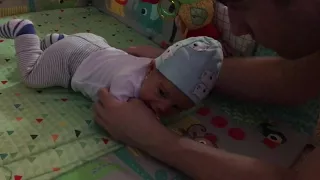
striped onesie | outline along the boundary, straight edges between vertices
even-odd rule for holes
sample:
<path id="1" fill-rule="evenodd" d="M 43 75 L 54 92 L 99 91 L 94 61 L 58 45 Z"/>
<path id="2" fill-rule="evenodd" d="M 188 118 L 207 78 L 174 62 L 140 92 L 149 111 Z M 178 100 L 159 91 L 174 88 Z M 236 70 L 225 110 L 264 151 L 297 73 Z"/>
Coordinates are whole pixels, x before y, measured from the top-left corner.
<path id="1" fill-rule="evenodd" d="M 125 101 L 132 97 L 138 97 L 138 92 L 145 76 L 150 59 L 146 58 L 140 58 L 129 55 L 125 52 L 109 46 L 105 39 L 99 36 L 89 33 L 80 33 L 72 35 L 56 34 L 47 35 L 41 42 L 36 34 L 32 22 L 28 20 L 24 20 L 14 19 L 0 26 L 0 37 L 14 39 L 16 52 L 18 59 L 18 66 L 22 80 L 28 87 L 35 88 L 44 88 L 56 86 L 60 86 L 66 88 L 71 88 L 75 91 L 80 92 L 95 101 L 98 90 L 105 87 L 110 88 L 111 93 L 120 100 Z"/>

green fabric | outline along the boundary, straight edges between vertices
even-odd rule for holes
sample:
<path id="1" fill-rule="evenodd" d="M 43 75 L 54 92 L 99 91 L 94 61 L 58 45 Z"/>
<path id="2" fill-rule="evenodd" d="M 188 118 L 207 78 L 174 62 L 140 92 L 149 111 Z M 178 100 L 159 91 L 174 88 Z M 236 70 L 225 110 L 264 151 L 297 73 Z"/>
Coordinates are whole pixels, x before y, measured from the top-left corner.
<path id="1" fill-rule="evenodd" d="M 258 45 L 256 50 L 254 54 L 256 56 L 278 56 L 277 53 L 270 49 L 268 49 L 260 45 Z"/>
<path id="2" fill-rule="evenodd" d="M 69 8 L 82 7 L 87 5 L 88 4 L 88 0 L 62 0 L 64 1 L 58 0 L 29 0 L 30 11 L 31 10 L 33 10 L 39 12 L 39 11 L 50 10 L 65 8 Z"/>
<path id="3" fill-rule="evenodd" d="M 20 177 L 24 180 L 32 178 L 41 180 L 50 179 L 70 170 L 84 163 L 121 147 L 122 145 L 116 143 L 109 139 L 107 134 L 97 127 L 93 121 L 93 117 L 91 109 L 91 102 L 88 101 L 79 94 L 72 93 L 68 90 L 59 88 L 40 90 L 28 89 L 20 82 L 16 66 L 16 59 L 12 40 L 1 39 L 0 42 L 0 119 L 0 179 L 15 179 L 19 180 Z M 38 33 L 41 37 L 48 33 L 57 32 L 62 32 L 68 34 L 87 31 L 104 36 L 109 41 L 111 45 L 116 46 L 121 48 L 129 45 L 146 44 L 151 44 L 151 42 L 134 32 L 129 28 L 112 18 L 101 13 L 94 9 L 86 8 L 78 8 L 25 14 L 18 17 L 31 19 L 35 24 Z M 9 18 L 1 19 L 0 23 L 6 22 Z"/>

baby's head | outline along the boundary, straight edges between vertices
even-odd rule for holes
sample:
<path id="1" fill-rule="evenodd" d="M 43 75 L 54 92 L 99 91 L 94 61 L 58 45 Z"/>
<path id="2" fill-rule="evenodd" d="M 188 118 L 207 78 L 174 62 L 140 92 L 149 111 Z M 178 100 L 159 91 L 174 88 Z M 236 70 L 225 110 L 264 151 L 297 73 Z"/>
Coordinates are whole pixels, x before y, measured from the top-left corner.
<path id="1" fill-rule="evenodd" d="M 184 110 L 186 110 L 201 102 L 209 93 L 213 87 L 220 69 L 223 57 L 221 45 L 219 42 L 211 38 L 205 37 L 193 37 L 178 42 L 169 47 L 163 54 L 150 63 L 149 71 L 142 85 L 140 92 L 140 99 L 144 101 L 155 113 L 161 116 L 166 116 L 178 113 Z"/>

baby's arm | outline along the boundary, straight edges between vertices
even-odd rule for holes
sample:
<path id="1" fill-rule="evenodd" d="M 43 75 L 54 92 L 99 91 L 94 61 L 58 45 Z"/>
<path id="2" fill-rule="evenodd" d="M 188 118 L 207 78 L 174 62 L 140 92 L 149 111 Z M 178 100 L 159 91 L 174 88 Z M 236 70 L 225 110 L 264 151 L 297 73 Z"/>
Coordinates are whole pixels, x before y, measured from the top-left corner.
<path id="1" fill-rule="evenodd" d="M 114 80 L 111 84 L 111 85 L 109 88 L 110 93 L 116 98 L 120 101 L 124 102 L 128 100 L 130 98 L 134 97 L 134 92 L 133 85 L 130 83 L 123 83 L 115 81 Z M 96 102 L 98 99 L 98 95 L 97 95 L 99 90 L 106 87 L 99 84 L 93 84 L 85 83 L 87 84 L 83 84 L 80 86 L 76 86 L 78 87 L 76 91 L 78 91 L 82 93 L 85 96 L 89 98 L 93 101 Z"/>
<path id="2" fill-rule="evenodd" d="M 106 88 L 103 85 L 99 84 L 90 83 L 86 82 L 82 82 L 76 81 L 78 82 L 74 83 L 72 87 L 75 92 L 81 92 L 85 97 L 89 98 L 93 101 L 96 102 L 98 99 L 98 94 L 97 96 L 98 91 L 102 88 Z"/>
<path id="3" fill-rule="evenodd" d="M 134 56 L 141 57 L 151 58 L 155 58 L 161 55 L 164 51 L 165 50 L 160 48 L 149 46 L 139 46 L 135 47 L 130 47 L 126 49 L 123 50 L 126 52 Z"/>

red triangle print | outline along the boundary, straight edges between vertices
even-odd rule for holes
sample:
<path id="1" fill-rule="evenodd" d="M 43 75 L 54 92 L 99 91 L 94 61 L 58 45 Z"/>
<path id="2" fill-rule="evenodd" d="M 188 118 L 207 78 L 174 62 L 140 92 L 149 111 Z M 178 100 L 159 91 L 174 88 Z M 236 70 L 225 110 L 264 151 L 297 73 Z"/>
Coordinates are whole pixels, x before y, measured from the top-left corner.
<path id="1" fill-rule="evenodd" d="M 16 117 L 17 122 L 18 121 L 20 121 L 24 118 L 20 117 Z"/>
<path id="2" fill-rule="evenodd" d="M 53 133 L 52 138 L 55 143 L 57 139 L 58 139 L 59 135 L 55 134 L 54 135 Z"/>
<path id="3" fill-rule="evenodd" d="M 5 84 L 9 81 L 1 81 L 2 84 Z"/>
<path id="4" fill-rule="evenodd" d="M 22 180 L 22 176 L 18 175 L 15 175 L 14 178 L 14 180 Z"/>
<path id="5" fill-rule="evenodd" d="M 64 10 L 62 9 L 59 11 L 64 12 Z"/>
<path id="6" fill-rule="evenodd" d="M 64 102 L 68 101 L 68 99 L 66 98 L 62 98 L 60 99 Z"/>
<path id="7" fill-rule="evenodd" d="M 60 170 L 60 168 L 56 167 L 52 168 L 52 171 L 56 171 L 55 172 Z"/>
<path id="8" fill-rule="evenodd" d="M 38 119 L 35 120 L 40 124 L 43 120 L 42 118 L 38 118 Z"/>
<path id="9" fill-rule="evenodd" d="M 14 94 L 17 96 L 18 96 L 22 95 L 19 93 Z"/>
<path id="10" fill-rule="evenodd" d="M 5 40 L 3 40 L 1 38 L 0 43 L 1 43 Z"/>
<path id="11" fill-rule="evenodd" d="M 109 140 L 105 138 L 102 138 L 102 139 L 104 143 L 104 144 L 108 144 L 108 142 Z"/>

